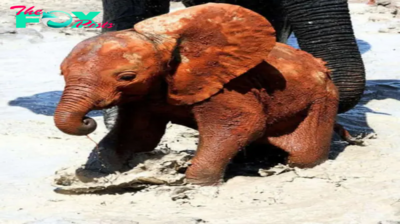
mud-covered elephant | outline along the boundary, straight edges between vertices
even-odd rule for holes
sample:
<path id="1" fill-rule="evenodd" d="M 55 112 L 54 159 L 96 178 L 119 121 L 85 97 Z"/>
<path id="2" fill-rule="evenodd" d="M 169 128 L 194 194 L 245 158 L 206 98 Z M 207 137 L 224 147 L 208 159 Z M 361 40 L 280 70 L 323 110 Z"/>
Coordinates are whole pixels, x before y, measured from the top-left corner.
<path id="1" fill-rule="evenodd" d="M 321 58 L 327 62 L 327 66 L 332 72 L 332 78 L 340 93 L 339 113 L 343 113 L 354 107 L 359 101 L 363 93 L 365 86 L 365 73 L 364 66 L 356 41 L 353 30 L 348 7 L 348 0 L 236 0 L 182 0 L 185 6 L 189 7 L 195 5 L 211 2 L 235 4 L 248 8 L 264 16 L 272 23 L 277 33 L 277 40 L 282 43 L 286 42 L 292 30 L 297 38 L 301 49 L 310 53 L 316 57 Z M 110 21 L 117 25 L 110 29 L 104 29 L 103 32 L 114 30 L 118 30 L 130 28 L 136 23 L 150 17 L 166 13 L 169 11 L 169 0 L 103 0 L 104 17 L 104 21 Z M 117 108 L 105 109 L 104 117 L 107 128 L 111 128 L 117 115 Z"/>
<path id="2" fill-rule="evenodd" d="M 107 173 L 124 170 L 124 162 L 136 153 L 154 150 L 164 133 L 168 122 L 179 124 L 199 130 L 199 146 L 190 166 L 185 175 L 191 183 L 210 185 L 219 183 L 223 176 L 226 165 L 241 149 L 250 144 L 273 145 L 282 149 L 288 153 L 288 163 L 293 166 L 311 167 L 327 159 L 339 100 L 337 89 L 329 76 L 329 70 L 324 66 L 324 62 L 307 53 L 276 42 L 274 29 L 264 17 L 240 6 L 225 4 L 206 4 L 149 19 L 136 24 L 133 29 L 106 33 L 84 41 L 76 46 L 63 62 L 60 68 L 67 84 L 54 116 L 56 126 L 65 133 L 76 135 L 87 135 L 96 129 L 95 120 L 84 116 L 91 110 L 119 106 L 119 114 L 116 124 L 109 134 L 100 142 L 100 156 L 94 151 L 94 164 L 87 163 L 87 169 L 95 168 Z"/>

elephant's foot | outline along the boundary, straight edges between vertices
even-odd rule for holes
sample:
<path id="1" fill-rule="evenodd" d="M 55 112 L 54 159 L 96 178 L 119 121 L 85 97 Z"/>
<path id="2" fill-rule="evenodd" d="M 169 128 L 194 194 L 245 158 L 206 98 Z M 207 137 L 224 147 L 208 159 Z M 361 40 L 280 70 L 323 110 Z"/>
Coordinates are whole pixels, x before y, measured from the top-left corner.
<path id="1" fill-rule="evenodd" d="M 216 169 L 214 170 L 209 167 L 205 167 L 193 165 L 191 166 L 190 166 L 186 172 L 186 181 L 191 184 L 199 185 L 204 186 L 215 186 L 219 185 L 223 183 L 224 170 L 220 170 Z"/>
<path id="2" fill-rule="evenodd" d="M 91 154 L 86 164 L 86 168 L 92 170 L 97 170 L 104 173 L 123 172 L 131 169 L 129 162 L 131 158 L 133 158 L 135 153 L 144 152 L 148 152 L 154 150 L 157 146 L 165 132 L 166 126 L 169 120 L 155 116 L 151 113 L 149 113 L 149 109 L 145 107 L 136 107 L 135 103 L 129 103 L 122 106 L 115 107 L 105 110 L 104 111 L 104 118 L 107 128 L 113 128 L 110 132 L 99 144 L 98 150 L 94 149 Z"/>
<path id="3" fill-rule="evenodd" d="M 109 135 L 100 142 L 99 145 L 92 150 L 85 165 L 85 169 L 102 173 L 108 174 L 116 172 L 121 172 L 127 169 L 128 164 L 129 160 L 133 157 L 134 152 L 131 150 L 119 150 L 122 152 L 117 152 L 116 147 L 117 144 L 113 141 L 112 135 Z"/>
<path id="4" fill-rule="evenodd" d="M 93 149 L 88 158 L 83 168 L 76 169 L 76 177 L 83 182 L 90 182 L 97 178 L 118 172 L 123 172 L 129 169 L 128 163 L 130 158 L 131 158 L 133 153 L 126 153 L 123 155 L 117 154 L 114 149 L 110 145 L 109 147 L 105 146 L 100 146 Z"/>
<path id="5" fill-rule="evenodd" d="M 336 123 L 334 127 L 334 131 L 338 134 L 341 139 L 345 141 L 349 144 L 352 145 L 357 145 L 361 146 L 364 145 L 364 141 L 362 139 L 358 139 L 352 136 L 351 135 L 342 125 Z"/>
<path id="6" fill-rule="evenodd" d="M 120 171 L 123 169 L 124 165 L 127 161 L 127 158 L 121 158 L 121 156 L 117 155 L 114 150 L 107 148 L 102 148 L 102 147 L 98 149 L 95 149 L 91 152 L 85 165 L 85 169 L 101 172 L 99 173 L 111 173 L 115 172 Z"/>

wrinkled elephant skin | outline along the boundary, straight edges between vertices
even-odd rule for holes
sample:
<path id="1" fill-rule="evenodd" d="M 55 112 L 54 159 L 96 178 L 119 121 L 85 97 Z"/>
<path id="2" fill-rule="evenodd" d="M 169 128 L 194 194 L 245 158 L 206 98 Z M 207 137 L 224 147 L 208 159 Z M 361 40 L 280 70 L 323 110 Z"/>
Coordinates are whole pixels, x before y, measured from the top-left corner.
<path id="1" fill-rule="evenodd" d="M 112 144 L 113 159 L 120 158 L 120 166 L 101 168 L 106 172 L 113 172 L 121 169 L 124 162 L 132 153 L 150 151 L 157 146 L 164 133 L 168 122 L 184 125 L 199 130 L 199 146 L 186 175 L 189 182 L 204 185 L 220 184 L 226 166 L 239 150 L 250 144 L 273 145 L 289 153 L 287 161 L 291 166 L 312 167 L 327 159 L 338 105 L 338 92 L 330 77 L 324 62 L 307 53 L 276 42 L 274 30 L 265 18 L 242 7 L 225 4 L 205 4 L 146 20 L 136 25 L 133 29 L 103 34 L 78 44 L 60 66 L 67 84 L 55 114 L 55 124 L 64 132 L 77 135 L 89 134 L 94 128 L 83 128 L 86 113 L 93 109 L 101 109 L 118 105 L 119 111 L 116 125 L 100 144 L 100 148 Z"/>

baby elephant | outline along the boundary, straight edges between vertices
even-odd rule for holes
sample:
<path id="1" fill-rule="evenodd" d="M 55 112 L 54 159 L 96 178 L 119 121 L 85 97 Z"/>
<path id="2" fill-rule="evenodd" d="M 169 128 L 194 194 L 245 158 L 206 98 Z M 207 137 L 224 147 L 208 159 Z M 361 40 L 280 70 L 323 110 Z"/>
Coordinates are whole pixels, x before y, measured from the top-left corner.
<path id="1" fill-rule="evenodd" d="M 84 116 L 90 111 L 107 108 L 118 105 L 119 113 L 115 127 L 99 146 L 110 149 L 115 156 L 108 158 L 106 152 L 101 159 L 114 164 L 113 168 L 103 168 L 109 172 L 120 170 L 129 154 L 150 151 L 157 146 L 164 133 L 168 122 L 184 125 L 198 130 L 200 137 L 197 152 L 185 175 L 190 183 L 212 185 L 220 183 L 228 162 L 244 147 L 251 144 L 276 146 L 288 153 L 287 164 L 300 167 L 312 167 L 327 159 L 338 105 L 338 93 L 322 60 L 318 59 L 307 53 L 276 42 L 274 30 L 269 22 L 261 15 L 241 7 L 227 4 L 205 4 L 149 19 L 135 25 L 133 29 L 107 33 L 86 40 L 77 45 L 62 63 L 61 68 L 66 84 L 63 94 L 54 116 L 56 126 L 65 133 L 75 135 L 87 135 L 96 129 L 95 120 Z"/>

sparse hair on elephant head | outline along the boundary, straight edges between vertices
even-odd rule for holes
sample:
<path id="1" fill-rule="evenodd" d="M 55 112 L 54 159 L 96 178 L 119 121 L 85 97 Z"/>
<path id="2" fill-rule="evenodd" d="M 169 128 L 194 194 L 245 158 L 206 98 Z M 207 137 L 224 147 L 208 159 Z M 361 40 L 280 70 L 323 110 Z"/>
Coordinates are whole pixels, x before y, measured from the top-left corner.
<path id="1" fill-rule="evenodd" d="M 91 110 L 107 108 L 125 102 L 136 100 L 151 92 L 155 82 L 164 80 L 168 85 L 167 102 L 174 105 L 190 105 L 204 100 L 219 92 L 226 83 L 253 68 L 265 60 L 276 43 L 275 31 L 269 22 L 262 16 L 252 11 L 236 5 L 210 3 L 193 7 L 145 20 L 135 25 L 133 29 L 106 33 L 86 40 L 77 45 L 62 63 L 61 69 L 66 82 L 66 86 L 61 100 L 55 112 L 55 122 L 57 127 L 65 133 L 77 135 L 85 135 L 94 131 L 96 127 L 95 121 L 84 116 Z"/>

